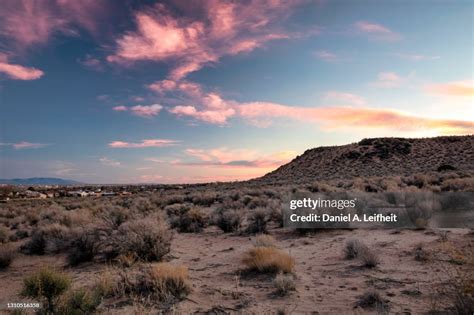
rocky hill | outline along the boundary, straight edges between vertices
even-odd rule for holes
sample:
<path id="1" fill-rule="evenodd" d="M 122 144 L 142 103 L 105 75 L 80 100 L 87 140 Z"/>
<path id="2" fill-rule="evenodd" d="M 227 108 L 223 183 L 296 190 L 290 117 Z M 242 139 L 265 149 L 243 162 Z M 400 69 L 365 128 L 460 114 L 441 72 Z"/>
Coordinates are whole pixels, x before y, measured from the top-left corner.
<path id="1" fill-rule="evenodd" d="M 474 136 L 450 136 L 430 138 L 376 138 L 364 139 L 356 143 L 341 146 L 319 147 L 308 150 L 290 162 L 258 179 L 266 181 L 289 181 L 296 182 L 316 180 L 345 179 L 360 177 L 370 177 L 408 175 L 419 173 L 441 172 L 454 170 L 461 171 L 474 171 Z"/>

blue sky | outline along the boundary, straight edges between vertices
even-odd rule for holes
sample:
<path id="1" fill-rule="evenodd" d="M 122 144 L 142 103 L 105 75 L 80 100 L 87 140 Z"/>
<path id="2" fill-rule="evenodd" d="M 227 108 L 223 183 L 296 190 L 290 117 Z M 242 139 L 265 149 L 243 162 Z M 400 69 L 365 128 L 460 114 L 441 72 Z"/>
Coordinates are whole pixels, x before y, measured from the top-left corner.
<path id="1" fill-rule="evenodd" d="M 193 4 L 180 0 L 159 2 L 145 1 L 8 1 L 0 14 L 0 99 L 2 110 L 0 138 L 1 178 L 45 176 L 63 177 L 91 183 L 190 182 L 223 181 L 250 178 L 263 175 L 311 147 L 350 143 L 365 137 L 392 136 L 414 137 L 453 134 L 472 134 L 474 129 L 473 82 L 473 3 L 469 1 L 287 1 L 271 0 L 232 2 L 208 0 Z"/>

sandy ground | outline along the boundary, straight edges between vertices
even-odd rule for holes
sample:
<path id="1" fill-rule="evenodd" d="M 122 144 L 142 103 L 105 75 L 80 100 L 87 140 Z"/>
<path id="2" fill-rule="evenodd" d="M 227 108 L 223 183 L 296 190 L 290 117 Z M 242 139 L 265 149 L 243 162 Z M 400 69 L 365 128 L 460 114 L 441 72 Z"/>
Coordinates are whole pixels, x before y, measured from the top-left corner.
<path id="1" fill-rule="evenodd" d="M 424 313 L 434 308 L 441 309 L 449 304 L 449 297 L 437 294 L 437 288 L 441 287 L 455 269 L 467 267 L 443 260 L 443 255 L 456 249 L 473 249 L 474 237 L 468 230 L 449 230 L 447 241 L 440 240 L 440 231 L 388 230 L 329 230 L 301 236 L 284 229 L 273 229 L 269 232 L 277 241 L 278 246 L 292 255 L 296 260 L 296 278 L 297 290 L 284 297 L 276 295 L 271 275 L 250 274 L 244 271 L 240 261 L 243 253 L 253 246 L 254 237 L 225 234 L 212 227 L 201 233 L 176 234 L 168 260 L 174 264 L 188 265 L 193 291 L 187 298 L 170 308 L 178 313 L 197 313 L 220 314 L 239 312 L 261 314 L 285 310 L 287 314 L 364 313 L 376 311 L 354 306 L 359 296 L 369 289 L 376 289 L 390 306 L 390 313 L 407 314 Z M 107 266 L 103 264 L 87 263 L 73 268 L 67 267 L 63 256 L 26 256 L 20 255 L 7 270 L 0 272 L 0 303 L 26 300 L 17 296 L 22 287 L 22 278 L 45 264 L 63 268 L 72 275 L 75 286 L 92 285 Z M 343 256 L 343 249 L 346 239 L 358 238 L 378 253 L 381 259 L 380 265 L 373 269 L 362 268 L 358 260 L 346 260 Z M 145 313 L 152 310 L 131 305 L 110 302 L 100 308 L 105 314 Z M 421 262 L 414 259 L 414 246 L 421 242 L 431 255 L 429 261 Z"/>

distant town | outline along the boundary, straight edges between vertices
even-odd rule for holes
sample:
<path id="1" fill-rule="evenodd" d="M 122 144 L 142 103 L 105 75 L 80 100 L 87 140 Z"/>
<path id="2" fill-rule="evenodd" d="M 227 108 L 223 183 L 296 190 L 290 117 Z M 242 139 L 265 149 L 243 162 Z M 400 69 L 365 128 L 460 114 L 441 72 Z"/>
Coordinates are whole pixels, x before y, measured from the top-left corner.
<path id="1" fill-rule="evenodd" d="M 79 197 L 98 197 L 121 196 L 127 196 L 141 192 L 148 191 L 153 191 L 175 189 L 180 189 L 184 188 L 184 185 L 162 185 L 158 184 L 148 185 L 82 185 L 84 186 L 72 185 L 68 186 L 62 185 L 20 185 L 0 184 L 0 202 L 6 202 L 11 200 L 24 199 L 41 199 L 56 198 Z"/>

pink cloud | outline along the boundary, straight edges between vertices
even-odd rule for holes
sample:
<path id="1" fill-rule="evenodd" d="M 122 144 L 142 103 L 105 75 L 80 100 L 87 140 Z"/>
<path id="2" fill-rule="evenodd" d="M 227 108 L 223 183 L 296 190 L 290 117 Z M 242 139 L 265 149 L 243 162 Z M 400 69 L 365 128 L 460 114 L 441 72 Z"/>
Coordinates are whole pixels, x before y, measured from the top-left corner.
<path id="1" fill-rule="evenodd" d="M 380 72 L 377 77 L 377 81 L 373 82 L 372 85 L 377 87 L 384 88 L 394 88 L 398 87 L 402 84 L 403 80 L 400 76 L 393 72 Z"/>
<path id="2" fill-rule="evenodd" d="M 200 87 L 197 93 L 190 95 L 190 101 L 194 105 L 181 105 L 168 108 L 169 112 L 180 117 L 188 117 L 195 120 L 218 125 L 226 125 L 231 118 L 239 118 L 259 127 L 266 127 L 277 119 L 321 124 L 325 128 L 334 129 L 347 128 L 374 128 L 407 131 L 433 130 L 441 134 L 465 134 L 472 133 L 474 128 L 474 122 L 470 121 L 428 118 L 418 117 L 411 114 L 390 109 L 384 109 L 367 107 L 366 102 L 362 97 L 353 94 L 332 91 L 326 95 L 326 99 L 333 101 L 338 100 L 338 106 L 314 107 L 305 107 L 291 106 L 268 102 L 245 102 L 241 103 L 231 100 L 224 99 L 221 95 L 215 92 L 204 92 Z M 402 81 L 400 77 L 393 73 L 388 72 L 379 74 L 379 79 L 377 83 L 384 87 L 394 87 Z"/>
<path id="3" fill-rule="evenodd" d="M 17 80 L 34 80 L 38 79 L 44 75 L 44 72 L 38 69 L 31 67 L 27 67 L 15 64 L 8 63 L 7 57 L 4 55 L 0 55 L 0 72 L 5 74 L 12 79 Z"/>
<path id="4" fill-rule="evenodd" d="M 86 67 L 96 71 L 102 71 L 105 69 L 104 68 L 101 61 L 98 59 L 88 54 L 83 58 L 78 60 L 79 63 Z"/>
<path id="5" fill-rule="evenodd" d="M 161 3 L 136 12 L 135 16 L 136 30 L 122 35 L 116 41 L 116 52 L 108 57 L 108 61 L 126 64 L 131 62 L 142 61 L 171 61 L 174 65 L 171 70 L 169 77 L 172 81 L 180 81 L 190 73 L 199 70 L 206 64 L 216 62 L 223 56 L 237 54 L 251 51 L 262 46 L 269 41 L 280 39 L 289 38 L 290 35 L 279 30 L 276 23 L 287 16 L 300 1 L 281 1 L 267 0 L 261 1 L 253 0 L 249 3 L 237 2 L 226 2 L 211 0 L 206 0 L 197 5 L 186 5 L 178 3 L 173 3 L 185 14 L 177 18 Z M 156 90 L 167 90 L 168 86 L 155 86 Z"/>
<path id="6" fill-rule="evenodd" d="M 474 80 L 465 80 L 463 81 L 457 81 L 440 84 L 433 84 L 429 85 L 425 88 L 429 93 L 434 94 L 450 96 L 457 96 L 470 97 L 474 96 Z"/>
<path id="7" fill-rule="evenodd" d="M 129 109 L 134 115 L 146 118 L 150 118 L 159 114 L 159 113 L 163 107 L 158 104 L 155 104 L 146 106 L 140 105 L 133 106 Z"/>
<path id="8" fill-rule="evenodd" d="M 400 58 L 412 61 L 424 61 L 437 60 L 441 58 L 440 56 L 432 56 L 417 54 L 398 53 L 396 53 L 392 55 L 394 55 Z"/>
<path id="9" fill-rule="evenodd" d="M 425 118 L 394 110 L 365 107 L 320 107 L 316 108 L 306 107 L 292 107 L 271 103 L 255 102 L 240 105 L 240 116 L 248 119 L 269 118 L 287 118 L 299 121 L 320 123 L 325 127 L 331 129 L 348 128 L 376 128 L 398 130 L 402 131 L 433 130 L 443 134 L 469 134 L 474 132 L 474 122 L 470 121 L 443 119 Z"/>
<path id="10" fill-rule="evenodd" d="M 13 1 L 4 1 L 0 13 L 0 35 L 7 38 L 11 41 L 10 47 L 15 46 L 19 51 L 37 44 L 44 44 L 57 32 L 70 35 L 75 35 L 77 27 L 83 28 L 94 34 L 97 30 L 97 24 L 101 17 L 108 13 L 108 1 L 84 0 L 85 1 L 65 0 L 48 1 L 34 0 L 17 0 Z"/>
<path id="11" fill-rule="evenodd" d="M 230 168 L 264 168 L 262 169 L 275 168 L 286 163 L 297 155 L 292 151 L 286 151 L 263 155 L 254 150 L 242 149 L 229 149 L 224 147 L 206 150 L 202 149 L 189 149 L 185 150 L 186 154 L 197 159 L 198 161 L 185 162 L 177 161 L 173 164 L 183 166 L 209 167 Z"/>
<path id="12" fill-rule="evenodd" d="M 157 104 L 152 104 L 154 105 L 138 105 L 130 107 L 122 106 L 124 105 L 118 106 L 111 108 L 115 111 L 129 111 L 134 115 L 145 118 L 151 118 L 158 115 L 160 111 L 161 111 L 163 107 L 161 105 Z"/>
<path id="13" fill-rule="evenodd" d="M 359 21 L 354 24 L 355 29 L 360 33 L 366 34 L 371 38 L 378 40 L 384 40 L 393 41 L 402 39 L 401 35 L 380 24 L 375 23 L 366 21 Z"/>
<path id="14" fill-rule="evenodd" d="M 125 106 L 116 106 L 112 108 L 114 109 L 112 110 L 117 111 L 128 111 L 128 108 Z"/>
<path id="15" fill-rule="evenodd" d="M 319 50 L 319 51 L 314 52 L 314 56 L 315 56 L 319 59 L 329 62 L 333 62 L 337 60 L 338 59 L 337 55 L 331 52 L 323 50 Z"/>
<path id="16" fill-rule="evenodd" d="M 120 162 L 113 159 L 112 159 L 105 157 L 101 157 L 99 160 L 101 164 L 102 164 L 106 166 L 111 166 L 116 167 L 121 166 L 121 164 Z"/>
<path id="17" fill-rule="evenodd" d="M 49 144 L 37 143 L 33 143 L 25 141 L 22 141 L 22 142 L 11 144 L 14 149 L 34 149 L 46 147 Z"/>
<path id="18" fill-rule="evenodd" d="M 341 103 L 345 105 L 355 105 L 359 106 L 366 105 L 366 100 L 362 97 L 358 95 L 344 92 L 334 91 L 328 91 L 324 97 L 325 100 L 331 102 L 335 102 L 341 104 Z"/>
<path id="19" fill-rule="evenodd" d="M 136 143 L 135 143 L 120 141 L 114 141 L 108 144 L 110 148 L 139 148 L 160 147 L 164 147 L 176 145 L 180 142 L 179 141 L 166 139 L 145 139 L 140 142 Z"/>

